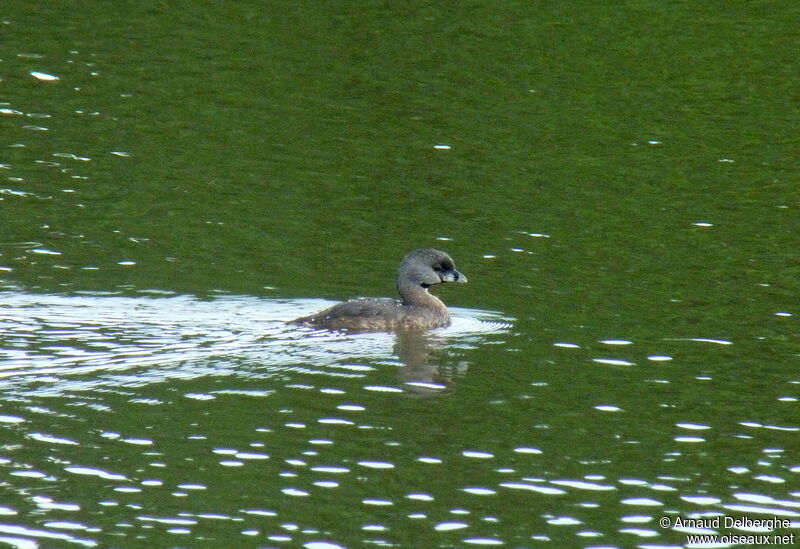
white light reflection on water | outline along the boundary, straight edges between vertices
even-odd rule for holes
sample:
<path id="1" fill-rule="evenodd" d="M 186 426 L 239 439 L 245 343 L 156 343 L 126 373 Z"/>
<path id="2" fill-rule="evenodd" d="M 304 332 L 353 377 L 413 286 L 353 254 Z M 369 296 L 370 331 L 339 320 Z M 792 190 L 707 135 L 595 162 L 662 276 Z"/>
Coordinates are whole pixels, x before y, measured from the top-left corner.
<path id="1" fill-rule="evenodd" d="M 191 379 L 206 376 L 240 375 L 250 377 L 270 377 L 288 372 L 335 377 L 365 378 L 375 367 L 352 362 L 359 357 L 368 357 L 370 363 L 397 364 L 397 359 L 411 365 L 401 378 L 401 382 L 422 385 L 418 390 L 436 391 L 444 386 L 436 381 L 435 365 L 425 363 L 427 346 L 447 341 L 449 347 L 472 346 L 482 334 L 509 330 L 508 320 L 492 313 L 454 308 L 452 326 L 430 332 L 430 340 L 423 341 L 420 349 L 415 340 L 405 347 L 391 334 L 347 334 L 312 330 L 286 325 L 286 321 L 330 304 L 319 300 L 274 300 L 243 296 L 224 296 L 205 301 L 191 296 L 149 297 L 127 297 L 104 295 L 39 295 L 11 290 L 0 293 L 0 378 L 6 391 L 13 387 L 26 393 L 52 396 L 102 387 L 137 387 L 170 379 Z"/>
<path id="2" fill-rule="evenodd" d="M 560 547 L 586 538 L 622 535 L 629 539 L 664 535 L 664 546 L 677 538 L 652 527 L 662 513 L 725 511 L 764 515 L 798 512 L 798 502 L 778 491 L 773 499 L 756 493 L 762 483 L 768 491 L 781 479 L 787 487 L 800 470 L 795 462 L 762 470 L 720 468 L 742 490 L 707 484 L 678 462 L 712 444 L 721 426 L 692 408 L 669 415 L 668 422 L 647 424 L 663 431 L 671 476 L 638 466 L 644 451 L 622 446 L 618 470 L 606 465 L 600 452 L 559 448 L 551 439 L 568 435 L 574 426 L 563 423 L 575 410 L 549 409 L 545 399 L 492 399 L 513 406 L 531 402 L 536 413 L 520 425 L 508 420 L 498 426 L 518 430 L 500 443 L 491 429 L 485 435 L 453 436 L 449 412 L 469 414 L 468 406 L 426 416 L 425 405 L 448 399 L 419 400 L 402 396 L 411 384 L 432 390 L 447 384 L 421 381 L 401 372 L 403 360 L 394 336 L 332 334 L 284 326 L 283 320 L 326 306 L 325 302 L 276 300 L 229 296 L 205 301 L 190 297 L 44 296 L 8 291 L 0 308 L 0 348 L 9 355 L 0 368 L 4 396 L 41 405 L 37 413 L 21 405 L 0 417 L 0 428 L 20 435 L 14 443 L 33 444 L 47 456 L 31 464 L 17 459 L 9 476 L 12 486 L 82 486 L 60 500 L 79 503 L 84 517 L 52 516 L 39 524 L 55 531 L 60 525 L 86 537 L 102 526 L 100 541 L 113 536 L 183 536 L 191 546 L 212 529 L 232 529 L 239 536 L 295 546 L 324 546 L 347 530 L 367 532 L 391 545 L 403 528 L 417 530 L 442 545 L 527 545 L 550 535 Z M 601 442 L 616 433 L 634 433 L 641 407 L 618 392 L 589 393 L 590 417 L 600 417 L 586 440 Z M 484 336 L 508 329 L 499 317 L 456 309 L 454 326 L 433 334 L 449 347 L 478 347 Z M 754 412 L 731 419 L 738 432 L 771 437 L 756 459 L 778 460 L 783 437 L 792 437 L 797 426 L 788 418 L 770 418 Z M 676 361 L 643 361 L 644 349 L 624 368 L 590 368 L 614 376 L 684 364 L 676 351 Z M 178 398 L 130 389 L 173 380 Z M 605 529 L 593 514 L 617 509 L 629 518 Z M 338 532 L 306 509 L 325 508 L 343 522 Z M 530 510 L 530 523 L 515 528 L 509 522 L 509 508 Z M 709 441 L 676 445 L 674 434 L 706 435 Z M 22 515 L 27 500 L 22 496 L 5 503 L 7 512 Z M 204 377 L 256 380 L 254 384 L 202 383 Z M 144 427 L 125 415 L 139 410 L 156 418 Z M 73 406 L 49 395 L 82 395 L 83 410 Z M 570 358 L 589 346 L 581 341 L 581 347 L 553 350 Z M 157 425 L 175 415 L 181 421 L 162 432 Z M 545 373 L 543 369 L 523 378 L 525 388 Z M 97 419 L 109 421 L 83 432 L 83 424 Z M 542 387 L 557 385 L 560 372 L 552 368 L 553 375 Z M 691 346 L 717 348 L 694 340 L 680 340 Z M 521 359 L 517 369 L 506 376 L 533 366 Z M 69 432 L 58 432 L 65 422 L 78 426 Z M 88 486 L 96 495 L 76 499 Z M 221 427 L 207 419 L 222 413 Z M 124 387 L 125 402 L 113 398 Z M 104 507 L 115 507 L 115 513 L 102 514 Z M 430 442 L 438 430 L 441 444 Z M 584 429 L 585 416 L 574 428 Z"/>

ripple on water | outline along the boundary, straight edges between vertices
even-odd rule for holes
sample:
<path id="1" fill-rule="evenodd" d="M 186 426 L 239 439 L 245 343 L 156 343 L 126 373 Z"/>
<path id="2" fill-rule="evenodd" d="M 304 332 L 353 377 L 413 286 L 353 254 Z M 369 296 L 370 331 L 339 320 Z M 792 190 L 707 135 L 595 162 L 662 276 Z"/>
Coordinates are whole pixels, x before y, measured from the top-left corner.
<path id="1" fill-rule="evenodd" d="M 393 334 L 347 334 L 299 329 L 285 325 L 285 321 L 330 304 L 320 300 L 296 300 L 266 299 L 244 296 L 222 296 L 205 302 L 190 296 L 148 294 L 141 297 L 82 294 L 69 296 L 26 293 L 12 290 L 3 292 L 2 315 L 0 319 L 0 344 L 9 350 L 7 358 L 0 367 L 0 380 L 32 393 L 47 391 L 50 395 L 112 387 L 140 387 L 169 380 L 241 375 L 243 365 L 256 366 L 245 371 L 249 376 L 274 377 L 289 373 L 347 379 L 364 379 L 376 370 L 375 363 L 396 361 L 396 342 Z M 453 322 L 450 327 L 434 330 L 420 343 L 426 346 L 456 345 L 510 329 L 509 320 L 494 313 L 465 309 L 453 309 Z M 195 399 L 213 399 L 217 393 L 188 392 L 185 397 Z M 404 391 L 398 387 L 365 384 L 368 390 Z M 433 387 L 442 385 L 425 379 L 413 379 L 407 381 Z M 366 357 L 368 364 L 360 363 L 355 357 Z M 56 253 L 42 248 L 35 248 L 41 253 Z"/>
<path id="2" fill-rule="evenodd" d="M 505 439 L 479 422 L 477 400 L 502 401 L 497 395 L 455 394 L 456 398 L 415 399 L 406 396 L 408 382 L 395 376 L 402 369 L 392 336 L 297 333 L 281 325 L 282 317 L 302 314 L 309 303 L 289 303 L 290 314 L 273 312 L 264 300 L 218 298 L 207 303 L 178 296 L 133 298 L 80 296 L 80 301 L 27 296 L 32 309 L 11 314 L 44 332 L 12 336 L 21 345 L 12 370 L 0 365 L 0 375 L 21 401 L 3 410 L 0 427 L 12 437 L 0 460 L 12 485 L 72 490 L 84 499 L 60 496 L 32 504 L 30 497 L 4 500 L 0 515 L 21 516 L 36 504 L 40 531 L 79 535 L 96 544 L 138 536 L 151 541 L 175 535 L 189 545 L 205 531 L 227 532 L 228 540 L 320 548 L 339 547 L 337 536 L 345 531 L 367 544 L 392 545 L 410 529 L 431 545 L 522 546 L 552 534 L 611 540 L 664 536 L 663 545 L 670 534 L 652 528 L 660 510 L 687 512 L 719 510 L 761 514 L 798 513 L 797 495 L 790 492 L 798 464 L 790 462 L 790 439 L 798 428 L 789 415 L 736 417 L 730 424 L 749 437 L 770 436 L 753 462 L 735 460 L 720 466 L 720 473 L 742 487 L 727 492 L 722 485 L 694 481 L 693 470 L 679 470 L 671 477 L 646 472 L 647 441 L 628 435 L 626 422 L 649 411 L 638 401 L 604 389 L 591 397 L 584 411 L 570 410 L 553 420 L 539 418 L 555 405 L 545 392 L 573 384 L 551 376 L 530 400 L 502 400 L 531 410 Z M 676 468 L 697 446 L 704 453 L 723 430 L 702 412 L 665 406 L 657 411 L 669 452 L 655 456 Z M 431 336 L 448 350 L 481 341 L 497 331 L 470 312 L 457 311 L 454 325 Z M 585 416 L 599 417 L 614 429 L 575 449 L 552 439 L 587 427 Z M 601 443 L 618 435 L 635 464 L 624 475 L 606 468 Z M 584 358 L 579 366 L 597 372 L 620 375 L 672 367 L 643 361 L 637 368 L 599 368 Z M 46 455 L 29 463 L 14 454 L 13 445 L 46 450 Z M 513 376 L 538 368 L 534 379 L 542 379 L 550 371 L 534 360 L 520 363 Z M 618 523 L 603 530 L 593 517 L 621 509 Z M 675 444 L 673 434 L 709 436 L 709 444 Z M 45 409 L 39 395 L 81 394 Z M 535 525 L 525 531 L 517 517 L 530 518 L 530 509 L 549 509 L 533 516 Z M 604 340 L 605 350 L 636 351 L 617 340 Z M 573 359 L 579 350 L 542 348 Z M 320 519 L 311 509 L 322 509 L 337 520 Z M 157 426 L 169 420 L 171 441 Z M 759 488 L 781 490 L 781 495 L 761 495 Z M 120 320 L 108 329 L 105 318 Z M 582 421 L 571 424 L 573 411 Z M 5 328 L 5 303 L 0 324 Z"/>

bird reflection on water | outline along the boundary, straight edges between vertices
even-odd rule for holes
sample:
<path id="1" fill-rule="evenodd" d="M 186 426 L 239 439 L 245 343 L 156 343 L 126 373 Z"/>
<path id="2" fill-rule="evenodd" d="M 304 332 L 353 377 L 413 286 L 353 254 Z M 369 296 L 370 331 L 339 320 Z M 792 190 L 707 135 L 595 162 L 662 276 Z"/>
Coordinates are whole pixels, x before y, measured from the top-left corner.
<path id="1" fill-rule="evenodd" d="M 451 388 L 457 376 L 464 374 L 468 367 L 467 361 L 459 361 L 454 364 L 443 361 L 439 355 L 447 348 L 446 339 L 437 334 L 433 334 L 426 332 L 408 331 L 395 334 L 394 352 L 402 364 L 398 372 L 398 378 L 410 392 L 419 395 L 427 395 L 436 394 Z"/>

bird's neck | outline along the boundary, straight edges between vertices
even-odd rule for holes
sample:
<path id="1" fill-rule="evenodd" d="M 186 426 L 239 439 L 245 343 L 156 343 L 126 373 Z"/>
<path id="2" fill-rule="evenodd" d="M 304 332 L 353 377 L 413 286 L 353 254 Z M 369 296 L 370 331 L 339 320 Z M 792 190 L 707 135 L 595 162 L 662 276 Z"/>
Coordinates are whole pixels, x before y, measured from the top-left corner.
<path id="1" fill-rule="evenodd" d="M 404 305 L 420 307 L 438 311 L 442 310 L 446 311 L 446 307 L 442 301 L 435 296 L 431 294 L 424 288 L 415 284 L 398 284 L 397 290 Z"/>

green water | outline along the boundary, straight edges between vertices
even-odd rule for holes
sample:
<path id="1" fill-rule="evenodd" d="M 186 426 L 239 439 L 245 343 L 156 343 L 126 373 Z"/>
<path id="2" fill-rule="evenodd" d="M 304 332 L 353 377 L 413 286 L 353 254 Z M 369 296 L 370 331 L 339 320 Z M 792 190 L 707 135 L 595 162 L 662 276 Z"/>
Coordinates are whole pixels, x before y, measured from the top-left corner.
<path id="1" fill-rule="evenodd" d="M 634 1 L 620 4 L 523 2 L 454 4 L 313 2 L 168 5 L 164 3 L 15 3 L 0 15 L 0 390 L 1 546 L 206 547 L 683 547 L 693 532 L 659 527 L 661 517 L 783 517 L 793 525 L 771 533 L 795 533 L 800 519 L 800 463 L 797 222 L 799 6 L 791 2 L 702 3 Z M 392 296 L 394 269 L 405 251 L 424 245 L 447 249 L 471 283 L 437 292 L 454 309 L 454 327 L 421 339 L 311 334 L 285 328 L 281 322 L 349 296 Z M 722 528 L 716 534 L 749 534 L 751 530 Z"/>

